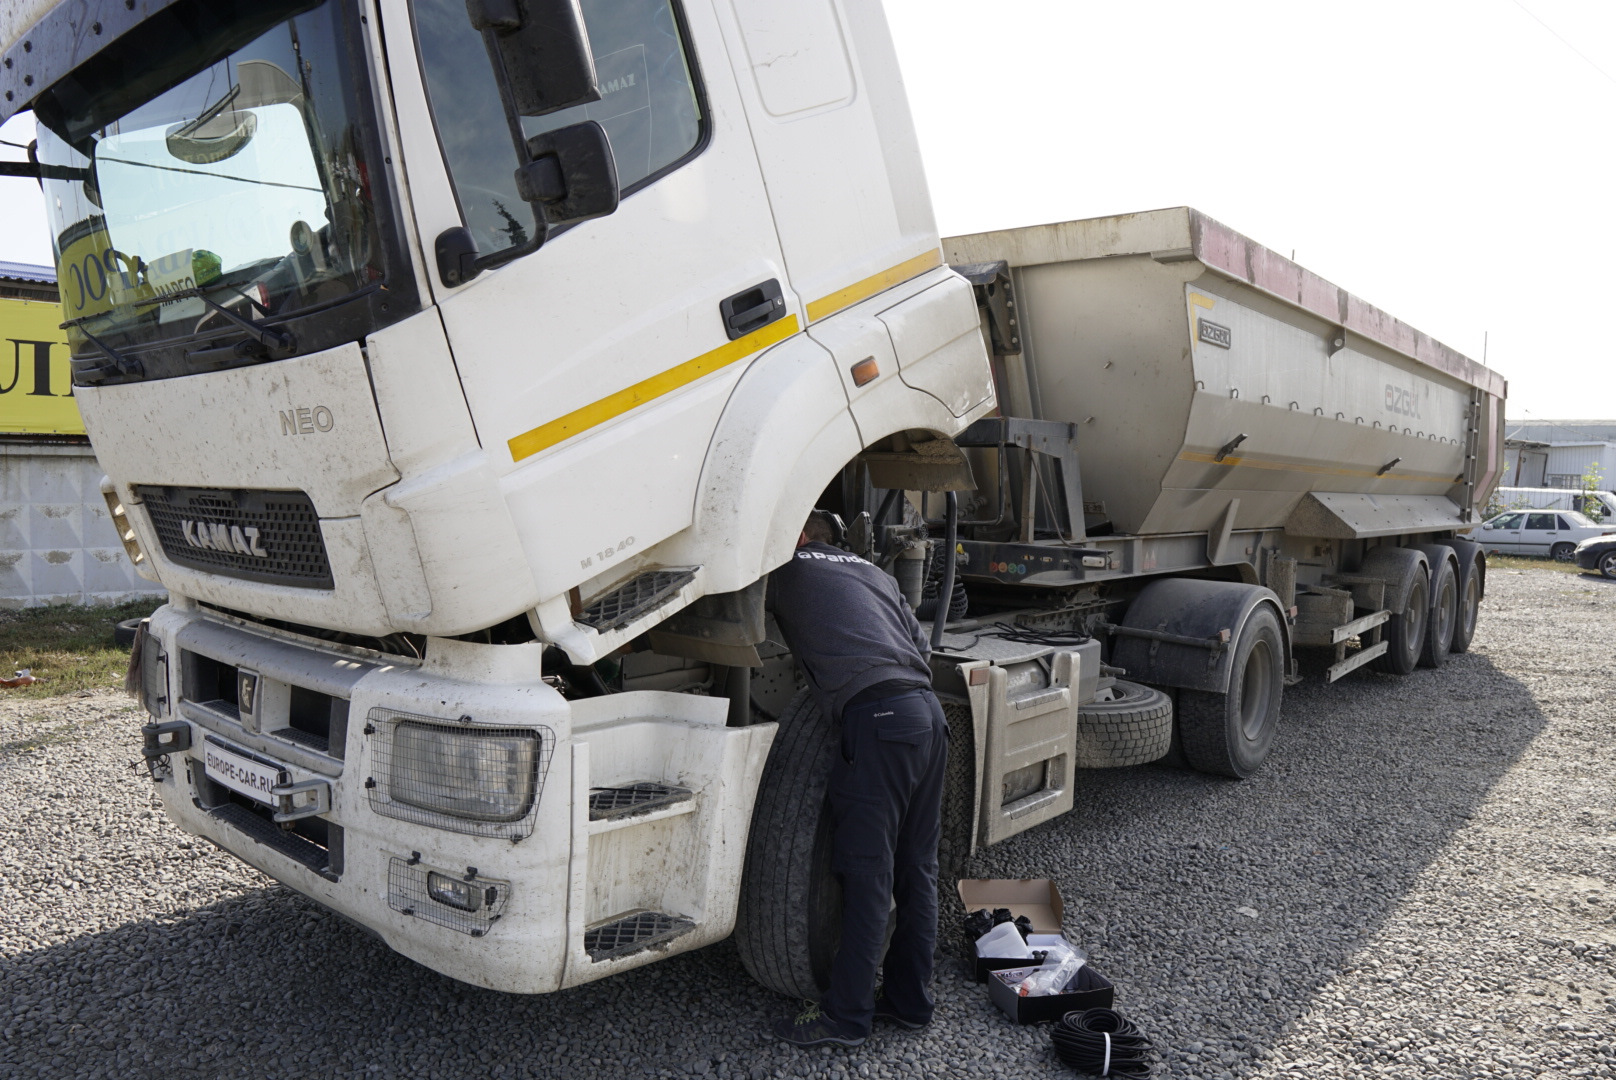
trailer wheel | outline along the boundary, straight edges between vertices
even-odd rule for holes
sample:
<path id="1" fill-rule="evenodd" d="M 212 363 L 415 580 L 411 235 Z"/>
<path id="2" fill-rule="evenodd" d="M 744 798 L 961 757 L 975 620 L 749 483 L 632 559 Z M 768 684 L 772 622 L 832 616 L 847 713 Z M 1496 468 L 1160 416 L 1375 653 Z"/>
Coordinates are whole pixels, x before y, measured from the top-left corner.
<path id="1" fill-rule="evenodd" d="M 818 999 L 826 986 L 840 935 L 841 889 L 831 869 L 831 821 L 825 796 L 836 745 L 834 727 L 806 690 L 799 691 L 781 713 L 778 732 L 760 780 L 749 837 L 734 935 L 743 965 L 759 985 L 796 999 Z"/>
<path id="2" fill-rule="evenodd" d="M 1427 668 L 1440 668 L 1448 658 L 1458 622 L 1459 596 L 1459 584 L 1455 568 L 1455 559 L 1450 549 L 1444 545 L 1422 545 L 1419 550 L 1423 551 L 1430 562 L 1430 585 L 1431 609 L 1419 663 Z"/>
<path id="3" fill-rule="evenodd" d="M 1232 650 L 1227 693 L 1180 689 L 1177 727 L 1187 764 L 1199 771 L 1242 779 L 1252 774 L 1265 760 L 1276 734 L 1283 692 L 1285 659 L 1282 633 L 1276 612 L 1265 604 L 1254 609 L 1242 627 Z"/>
<path id="4" fill-rule="evenodd" d="M 1158 760 L 1169 752 L 1173 731 L 1173 707 L 1168 695 L 1161 690 L 1117 679 L 1114 685 L 1101 692 L 1106 697 L 1079 706 L 1074 759 L 1075 767 L 1089 769 L 1131 766 Z"/>
<path id="5" fill-rule="evenodd" d="M 1468 650 L 1479 620 L 1479 605 L 1484 592 L 1485 572 L 1485 556 L 1479 544 L 1458 539 L 1450 539 L 1442 542 L 1453 550 L 1458 563 L 1458 588 L 1457 611 L 1450 652 L 1457 654 Z"/>
<path id="6" fill-rule="evenodd" d="M 1401 676 L 1411 673 L 1418 664 L 1425 644 L 1427 622 L 1430 616 L 1430 585 L 1427 569 L 1423 564 L 1410 562 L 1400 591 L 1405 595 L 1404 611 L 1399 614 L 1393 614 L 1383 626 L 1385 640 L 1388 646 L 1387 651 L 1373 662 L 1378 671 Z"/>

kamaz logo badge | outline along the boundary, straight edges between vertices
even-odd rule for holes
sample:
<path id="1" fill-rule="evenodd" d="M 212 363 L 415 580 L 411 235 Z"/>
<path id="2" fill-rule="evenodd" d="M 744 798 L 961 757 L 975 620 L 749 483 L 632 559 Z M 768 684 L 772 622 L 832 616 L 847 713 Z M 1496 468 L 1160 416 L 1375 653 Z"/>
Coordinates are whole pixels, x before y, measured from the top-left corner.
<path id="1" fill-rule="evenodd" d="M 1230 349 L 1232 345 L 1232 332 L 1230 328 L 1202 318 L 1197 319 L 1198 341 L 1225 349 Z"/>
<path id="2" fill-rule="evenodd" d="M 267 558 L 268 554 L 260 545 L 260 530 L 255 527 L 243 528 L 239 526 L 195 521 L 182 519 L 181 524 L 183 537 L 189 545 L 195 548 Z"/>

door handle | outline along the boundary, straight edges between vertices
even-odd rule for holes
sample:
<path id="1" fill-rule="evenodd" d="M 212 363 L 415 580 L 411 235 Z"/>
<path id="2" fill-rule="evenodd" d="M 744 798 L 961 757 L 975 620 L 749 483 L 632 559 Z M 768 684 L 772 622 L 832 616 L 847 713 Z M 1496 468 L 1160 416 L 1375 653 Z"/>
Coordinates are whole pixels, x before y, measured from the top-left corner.
<path id="1" fill-rule="evenodd" d="M 779 280 L 772 279 L 737 293 L 720 302 L 720 311 L 728 338 L 734 340 L 759 329 L 783 317 L 787 313 Z"/>

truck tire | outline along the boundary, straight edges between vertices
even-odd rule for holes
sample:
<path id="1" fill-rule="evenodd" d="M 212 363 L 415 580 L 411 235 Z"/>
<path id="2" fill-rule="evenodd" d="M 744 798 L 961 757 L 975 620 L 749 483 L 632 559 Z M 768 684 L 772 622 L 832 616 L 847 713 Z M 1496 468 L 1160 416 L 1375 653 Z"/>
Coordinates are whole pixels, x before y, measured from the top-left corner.
<path id="1" fill-rule="evenodd" d="M 826 792 L 837 741 L 833 725 L 806 690 L 799 690 L 781 714 L 778 731 L 758 787 L 742 879 L 734 935 L 742 964 L 761 986 L 791 998 L 817 1000 L 826 986 L 840 935 L 841 889 L 831 869 L 831 831 Z"/>
<path id="2" fill-rule="evenodd" d="M 1450 652 L 1456 654 L 1468 651 L 1479 617 L 1479 604 L 1484 593 L 1485 575 L 1485 556 L 1479 544 L 1459 539 L 1451 539 L 1443 542 L 1445 546 L 1452 548 L 1457 560 L 1458 572 L 1458 604 Z"/>
<path id="3" fill-rule="evenodd" d="M 1074 761 L 1075 768 L 1091 769 L 1130 766 L 1156 761 L 1168 754 L 1173 734 L 1173 706 L 1167 694 L 1154 688 L 1120 680 L 1102 693 L 1106 697 L 1079 706 Z"/>
<path id="4" fill-rule="evenodd" d="M 841 891 L 831 867 L 831 832 L 826 793 L 834 754 L 840 749 L 835 726 L 823 715 L 808 690 L 799 690 L 782 712 L 777 736 L 758 786 L 734 933 L 742 964 L 759 984 L 784 996 L 815 1001 L 824 993 L 840 936 Z M 945 778 L 939 851 L 939 925 L 959 907 L 955 885 L 960 868 L 969 854 L 974 820 L 975 759 L 969 702 L 942 701 L 950 732 L 949 754 Z M 956 937 L 939 932 L 939 952 L 951 947 Z"/>
<path id="5" fill-rule="evenodd" d="M 1419 662 L 1421 666 L 1435 669 L 1444 665 L 1449 655 L 1458 620 L 1459 594 L 1455 555 L 1446 545 L 1421 545 L 1419 549 L 1425 553 L 1430 565 L 1430 588 L 1431 608 Z"/>
<path id="6" fill-rule="evenodd" d="M 116 645 L 125 649 L 132 648 L 135 638 L 138 634 L 140 625 L 144 621 L 141 617 L 118 622 L 114 627 L 114 640 Z"/>
<path id="7" fill-rule="evenodd" d="M 1411 673 L 1419 663 L 1424 647 L 1427 623 L 1430 615 L 1428 572 L 1423 563 L 1409 562 L 1398 591 L 1406 597 L 1403 612 L 1393 614 L 1383 626 L 1383 638 L 1388 646 L 1387 651 L 1373 662 L 1377 671 L 1402 676 Z"/>
<path id="8" fill-rule="evenodd" d="M 1252 774 L 1266 759 L 1275 736 L 1281 708 L 1285 666 L 1284 640 L 1277 615 L 1266 603 L 1251 612 L 1232 647 L 1227 693 L 1181 689 L 1178 698 L 1177 730 L 1186 761 L 1198 771 L 1242 779 Z"/>

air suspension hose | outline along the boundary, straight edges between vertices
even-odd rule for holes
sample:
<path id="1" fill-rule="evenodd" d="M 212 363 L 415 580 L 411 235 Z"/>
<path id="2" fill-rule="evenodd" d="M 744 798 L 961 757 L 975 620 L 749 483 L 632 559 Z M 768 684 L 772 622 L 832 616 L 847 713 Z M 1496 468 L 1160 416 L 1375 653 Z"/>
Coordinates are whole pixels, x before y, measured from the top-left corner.
<path id="1" fill-rule="evenodd" d="M 1056 1055 L 1066 1064 L 1079 1071 L 1095 1075 L 1135 1078 L 1149 1077 L 1151 1070 L 1148 1055 L 1151 1049 L 1148 1039 L 1132 1022 L 1113 1010 L 1105 1008 L 1095 1008 L 1081 1012 L 1073 1011 L 1064 1015 L 1051 1030 Z"/>

